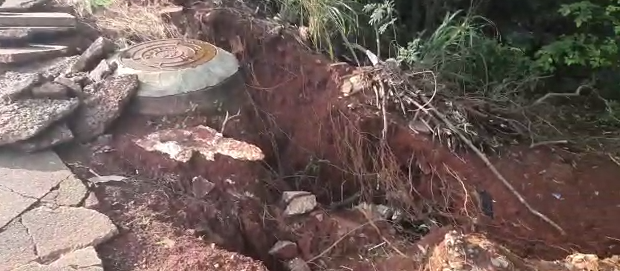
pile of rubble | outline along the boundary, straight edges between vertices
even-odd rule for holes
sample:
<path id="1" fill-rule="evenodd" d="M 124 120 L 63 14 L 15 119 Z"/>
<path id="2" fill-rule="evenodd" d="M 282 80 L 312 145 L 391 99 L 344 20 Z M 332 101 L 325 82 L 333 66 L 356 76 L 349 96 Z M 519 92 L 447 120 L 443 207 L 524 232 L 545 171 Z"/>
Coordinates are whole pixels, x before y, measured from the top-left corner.
<path id="1" fill-rule="evenodd" d="M 136 92 L 139 85 L 137 77 L 133 75 L 113 76 L 114 66 L 105 59 L 116 50 L 115 44 L 104 38 L 99 38 L 81 55 L 53 59 L 49 64 L 34 70 L 28 66 L 6 72 L 0 76 L 0 125 L 4 128 L 0 132 L 0 147 L 29 152 L 39 151 L 74 140 L 88 141 L 103 133 L 108 126 L 119 116 L 122 110 Z"/>

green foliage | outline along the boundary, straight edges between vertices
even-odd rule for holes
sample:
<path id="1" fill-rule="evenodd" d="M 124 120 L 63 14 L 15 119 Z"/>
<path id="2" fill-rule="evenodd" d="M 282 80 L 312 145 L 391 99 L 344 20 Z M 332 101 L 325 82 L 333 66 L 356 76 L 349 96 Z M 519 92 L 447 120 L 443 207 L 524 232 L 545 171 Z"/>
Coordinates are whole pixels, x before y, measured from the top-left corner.
<path id="1" fill-rule="evenodd" d="M 538 77 L 532 68 L 533 63 L 521 49 L 501 44 L 497 37 L 488 37 L 482 30 L 493 27 L 492 23 L 483 17 L 466 14 L 460 17 L 461 11 L 447 15 L 438 28 L 430 35 L 421 34 L 415 39 L 399 49 L 398 59 L 411 66 L 435 71 L 442 79 L 452 81 L 461 85 L 466 91 L 490 97 L 495 100 L 509 101 L 513 99 L 518 90 L 524 87 L 531 87 Z"/>
<path id="2" fill-rule="evenodd" d="M 557 40 L 546 45 L 536 53 L 538 66 L 545 72 L 555 72 L 560 66 L 576 66 L 596 70 L 604 68 L 616 69 L 620 67 L 619 61 L 620 29 L 620 1 L 614 0 L 591 1 L 587 0 L 561 5 L 558 13 L 574 22 L 574 33 L 561 35 Z"/>

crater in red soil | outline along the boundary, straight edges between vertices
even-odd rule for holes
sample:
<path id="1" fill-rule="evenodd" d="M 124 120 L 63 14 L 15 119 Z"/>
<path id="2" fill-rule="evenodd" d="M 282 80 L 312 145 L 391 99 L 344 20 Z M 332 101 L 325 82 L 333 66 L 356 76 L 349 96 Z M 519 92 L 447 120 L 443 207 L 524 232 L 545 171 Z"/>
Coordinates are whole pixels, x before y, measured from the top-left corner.
<path id="1" fill-rule="evenodd" d="M 99 191 L 107 205 L 101 209 L 123 224 L 128 233 L 102 249 L 104 259 L 130 258 L 133 264 L 151 270 L 160 264 L 190 264 L 185 270 L 198 270 L 203 260 L 190 261 L 197 252 L 210 260 L 209 252 L 201 251 L 211 243 L 228 250 L 239 252 L 261 261 L 273 271 L 282 268 L 281 262 L 266 253 L 276 241 L 284 239 L 298 243 L 300 256 L 307 260 L 321 256 L 322 262 L 315 260 L 312 264 L 354 266 L 366 271 L 358 259 L 346 260 L 359 254 L 363 243 L 375 245 L 403 240 L 390 225 L 364 225 L 368 220 L 352 212 L 331 208 L 330 204 L 358 192 L 362 187 L 354 172 L 346 171 L 354 165 L 370 165 L 372 156 L 347 156 L 342 149 L 344 131 L 353 131 L 365 136 L 381 133 L 381 120 L 347 108 L 348 101 L 339 98 L 342 78 L 356 71 L 346 65 L 329 63 L 324 57 L 309 52 L 286 31 L 264 22 L 253 22 L 237 13 L 219 9 L 202 16 L 204 39 L 236 54 L 245 67 L 247 90 L 254 106 L 226 126 L 225 135 L 258 146 L 266 156 L 265 162 L 239 161 L 216 153 L 214 162 L 197 156 L 188 163 L 174 161 L 162 154 L 144 151 L 133 141 L 159 129 L 205 125 L 220 129 L 223 121 L 218 117 L 192 116 L 158 119 L 129 116 L 120 121 L 112 131 L 113 137 L 90 159 L 87 151 L 65 154 L 68 160 L 85 161 L 101 174 L 122 172 L 142 177 L 133 189 L 148 187 L 147 192 L 121 195 L 115 203 L 115 191 Z M 447 220 L 464 227 L 470 220 L 465 215 L 477 216 L 479 212 L 472 208 L 475 190 L 485 190 L 493 197 L 494 218 L 480 216 L 477 225 L 468 230 L 482 231 L 522 256 L 551 259 L 562 258 L 574 250 L 606 256 L 620 253 L 620 216 L 614 216 L 620 212 L 620 167 L 604 156 L 576 154 L 561 149 L 514 147 L 491 159 L 500 171 L 533 207 L 560 225 L 568 234 L 563 237 L 558 231 L 529 212 L 477 157 L 465 153 L 455 154 L 427 137 L 413 134 L 406 128 L 395 123 L 390 126 L 388 139 L 396 167 L 406 177 L 408 169 L 417 173 L 402 186 L 417 190 L 416 204 L 439 206 Z M 322 210 L 294 220 L 281 217 L 280 193 L 286 190 L 306 190 L 318 195 Z M 167 239 L 182 243 L 178 257 L 158 258 L 147 251 L 148 246 L 135 255 L 133 245 L 143 243 L 141 220 L 166 222 L 167 232 L 161 240 L 147 239 L 148 244 L 166 246 Z M 192 181 L 198 176 L 215 184 L 215 189 L 202 198 L 195 195 Z M 153 216 L 145 217 L 125 212 L 136 201 Z M 354 230 L 350 241 L 344 233 L 333 234 L 346 225 L 363 225 L 360 231 Z M 410 258 L 383 263 L 383 270 L 408 265 Z M 307 173 L 312 161 L 324 161 L 312 175 Z M 430 235 L 436 235 L 446 229 L 433 228 Z M 400 249 L 408 253 L 413 246 L 405 246 Z M 155 195 L 161 196 L 151 202 L 146 199 Z M 347 239 L 335 249 L 331 245 Z M 386 200 L 387 196 L 379 195 L 377 200 Z M 251 260 L 243 258 L 242 262 L 250 264 Z M 364 145 L 373 145 L 369 138 Z M 125 267 L 113 270 L 132 270 Z"/>

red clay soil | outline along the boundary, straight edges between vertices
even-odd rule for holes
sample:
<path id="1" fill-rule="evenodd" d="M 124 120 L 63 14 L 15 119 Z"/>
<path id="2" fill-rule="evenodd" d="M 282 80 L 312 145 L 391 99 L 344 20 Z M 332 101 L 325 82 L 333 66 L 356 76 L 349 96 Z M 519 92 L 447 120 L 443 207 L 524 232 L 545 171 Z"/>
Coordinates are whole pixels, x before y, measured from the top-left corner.
<path id="1" fill-rule="evenodd" d="M 560 258 L 574 250 L 606 256 L 620 253 L 620 215 L 620 181 L 620 167 L 604 156 L 571 154 L 561 149 L 513 147 L 500 156 L 491 158 L 495 165 L 532 206 L 559 224 L 568 233 L 564 237 L 555 229 L 527 211 L 511 192 L 474 156 L 467 154 L 456 155 L 426 137 L 412 134 L 408 129 L 393 124 L 389 138 L 390 146 L 404 166 L 414 154 L 418 159 L 418 163 L 429 165 L 437 170 L 436 174 L 452 182 L 443 165 L 453 170 L 471 191 L 475 187 L 487 190 L 494 199 L 495 218 L 481 221 L 482 230 L 523 256 L 550 258 Z M 304 168 L 313 156 L 339 163 L 332 131 L 328 130 L 332 111 L 343 107 L 343 101 L 338 99 L 341 78 L 353 70 L 345 65 L 332 64 L 323 57 L 309 52 L 293 38 L 286 34 L 274 34 L 273 28 L 263 24 L 250 23 L 248 18 L 222 10 L 204 12 L 203 23 L 209 26 L 210 35 L 201 37 L 235 53 L 243 63 L 248 65 L 247 76 L 248 87 L 259 109 L 274 124 L 269 132 L 275 133 L 284 173 L 290 173 Z M 326 185 L 333 192 L 347 186 L 341 175 L 322 174 L 325 181 L 313 191 L 324 199 L 330 197 L 324 191 Z M 420 188 L 433 183 L 431 175 L 421 177 Z M 273 149 L 270 143 L 257 143 L 265 150 Z M 349 113 L 350 118 L 356 118 L 355 113 Z M 460 187 L 461 183 L 455 183 L 452 187 Z M 368 132 L 378 133 L 380 129 Z"/>

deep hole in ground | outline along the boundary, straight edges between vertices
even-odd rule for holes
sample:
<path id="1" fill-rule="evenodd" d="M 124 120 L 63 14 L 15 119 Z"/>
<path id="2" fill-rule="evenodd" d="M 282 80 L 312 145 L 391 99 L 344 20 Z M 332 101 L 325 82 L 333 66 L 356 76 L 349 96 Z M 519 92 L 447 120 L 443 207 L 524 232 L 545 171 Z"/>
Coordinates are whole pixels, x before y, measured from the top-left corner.
<path id="1" fill-rule="evenodd" d="M 349 254 L 356 254 L 362 245 L 400 236 L 388 222 L 369 229 L 362 237 L 343 242 L 335 249 L 329 249 L 339 239 L 339 232 L 344 224 L 362 225 L 366 218 L 342 208 L 357 204 L 358 200 L 335 206 L 359 193 L 361 200 L 394 205 L 415 218 L 403 223 L 413 242 L 423 234 L 437 232 L 447 225 L 485 232 L 520 255 L 550 259 L 561 258 L 574 249 L 606 256 L 620 253 L 620 247 L 613 238 L 620 235 L 613 216 L 620 207 L 607 205 L 619 196 L 620 186 L 614 178 L 620 172 L 612 162 L 594 155 L 585 157 L 560 149 L 530 149 L 516 146 L 493 160 L 530 202 L 563 226 L 569 235 L 562 236 L 547 224 L 528 213 L 513 195 L 473 156 L 453 153 L 427 136 L 413 134 L 407 127 L 395 121 L 388 129 L 387 147 L 378 143 L 383 123 L 377 115 L 362 109 L 356 111 L 349 108 L 357 101 L 340 99 L 340 85 L 345 77 L 356 72 L 352 67 L 327 61 L 324 57 L 310 52 L 290 34 L 276 25 L 255 21 L 249 16 L 217 8 L 201 15 L 187 14 L 188 22 L 185 26 L 199 29 L 200 37 L 236 54 L 243 64 L 250 104 L 240 117 L 228 123 L 224 135 L 259 146 L 266 155 L 265 163 L 239 161 L 220 155 L 212 162 L 198 156 L 186 164 L 173 161 L 158 153 L 150 153 L 135 145 L 133 141 L 159 129 L 205 125 L 220 129 L 223 119 L 197 115 L 161 118 L 126 115 L 112 128 L 111 135 L 91 144 L 62 151 L 63 157 L 70 162 L 82 162 L 100 175 L 121 173 L 139 177 L 141 181 L 96 189 L 104 204 L 99 208 L 130 233 L 153 225 L 153 220 L 164 221 L 174 226 L 176 236 L 198 236 L 211 243 L 262 261 L 271 270 L 283 270 L 282 263 L 266 253 L 277 240 L 290 240 L 298 243 L 301 256 L 307 261 L 327 250 L 327 262 L 315 261 L 316 266 L 329 266 Z M 136 266 L 156 266 L 160 270 L 197 270 L 182 259 L 171 260 L 173 253 L 162 262 L 157 262 L 157 248 L 149 246 L 162 242 L 155 233 L 147 237 L 136 234 L 125 235 L 103 246 L 101 254 L 105 262 L 116 270 L 131 270 Z M 304 217 L 286 218 L 282 216 L 281 193 L 288 190 L 307 190 L 317 195 L 322 208 Z M 480 215 L 475 200 L 476 189 L 483 189 L 493 196 L 495 207 L 493 219 Z M 204 198 L 193 196 L 192 178 L 203 177 L 214 183 L 216 188 Z M 152 217 L 136 217 L 127 212 L 133 205 L 151 209 Z M 72 163 L 74 169 L 84 175 L 93 175 L 86 170 Z M 561 208 L 552 193 L 562 194 Z M 584 205 L 584 211 L 574 209 L 569 203 Z M 189 242 L 189 247 L 202 245 Z"/>

